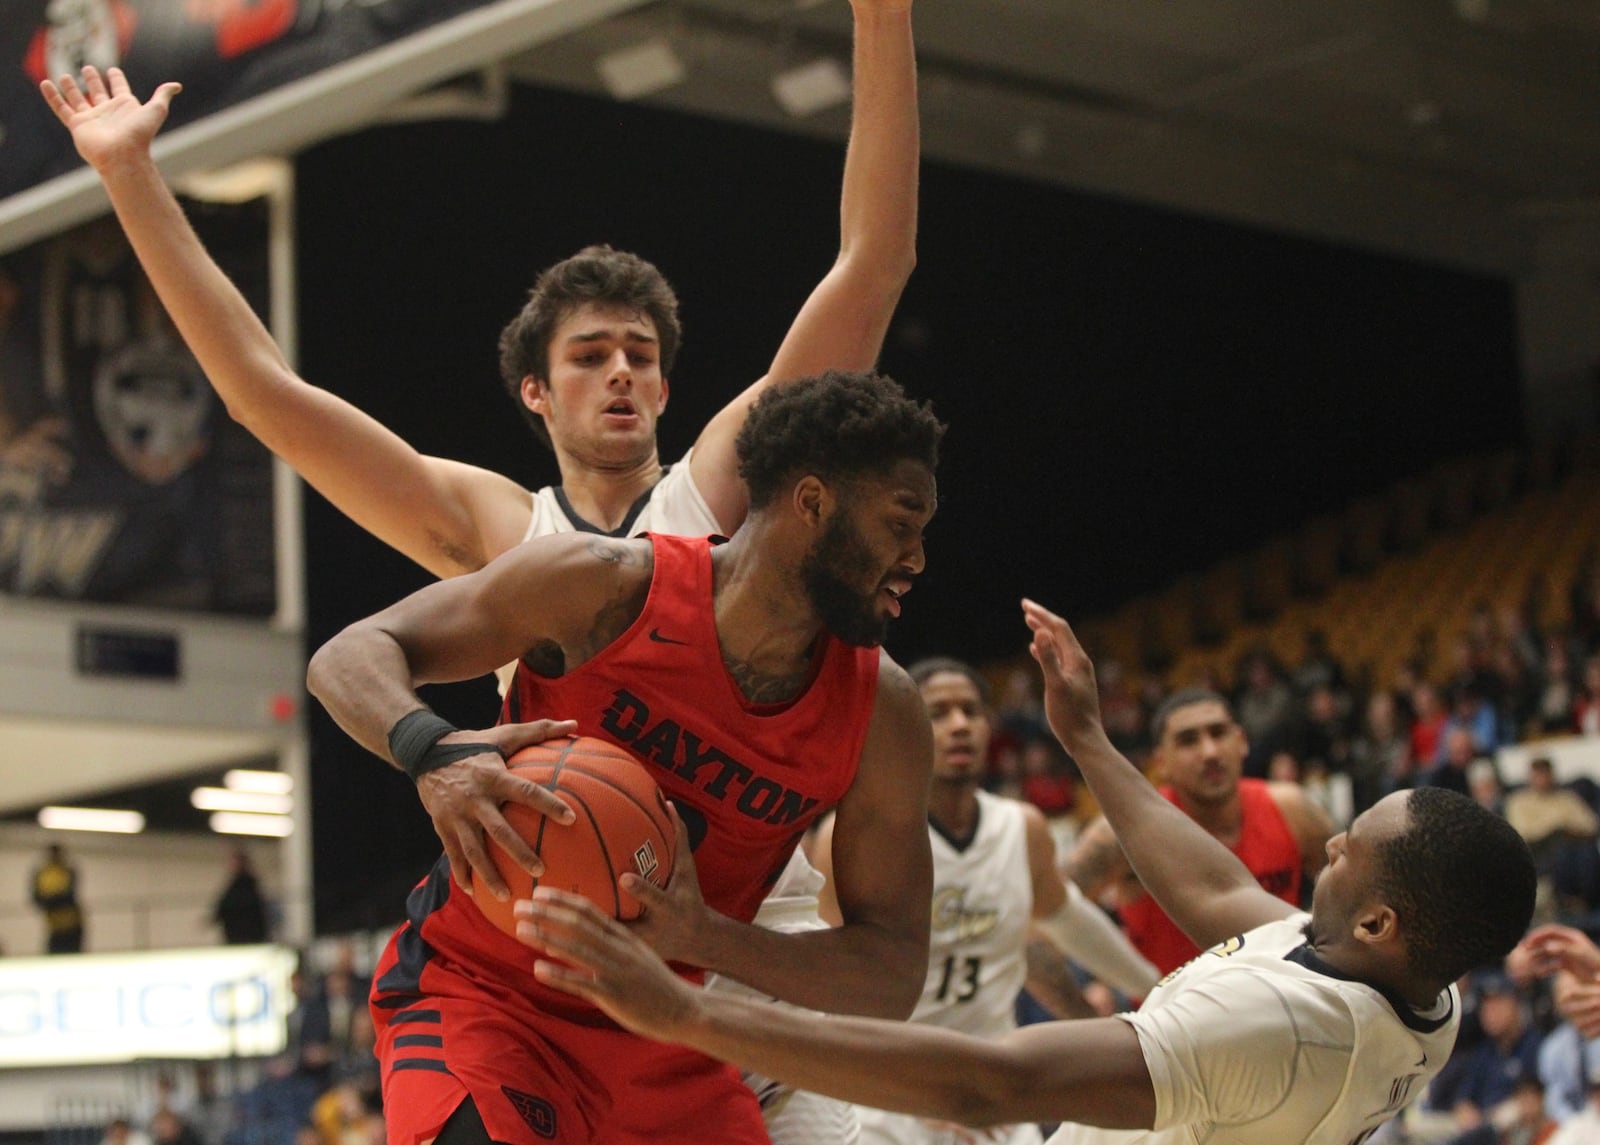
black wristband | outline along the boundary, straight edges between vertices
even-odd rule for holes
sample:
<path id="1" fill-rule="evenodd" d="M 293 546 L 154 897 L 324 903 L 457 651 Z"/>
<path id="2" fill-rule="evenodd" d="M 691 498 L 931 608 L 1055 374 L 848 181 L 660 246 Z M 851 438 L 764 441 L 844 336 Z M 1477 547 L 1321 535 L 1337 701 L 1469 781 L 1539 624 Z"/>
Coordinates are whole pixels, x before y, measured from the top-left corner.
<path id="1" fill-rule="evenodd" d="M 415 782 L 424 774 L 470 757 L 492 751 L 504 758 L 504 752 L 495 745 L 487 743 L 454 743 L 446 745 L 437 742 L 444 736 L 459 729 L 428 709 L 417 709 L 402 717 L 388 733 L 388 743 L 391 755 L 402 770 Z"/>

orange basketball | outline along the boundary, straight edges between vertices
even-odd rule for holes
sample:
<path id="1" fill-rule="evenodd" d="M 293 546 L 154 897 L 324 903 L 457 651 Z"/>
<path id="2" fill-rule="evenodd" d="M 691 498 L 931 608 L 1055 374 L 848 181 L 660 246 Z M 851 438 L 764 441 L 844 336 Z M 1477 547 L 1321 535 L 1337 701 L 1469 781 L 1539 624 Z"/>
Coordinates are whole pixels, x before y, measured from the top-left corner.
<path id="1" fill-rule="evenodd" d="M 562 825 L 523 805 L 508 803 L 501 807 L 508 821 L 547 864 L 545 874 L 537 879 L 515 864 L 494 839 L 487 839 L 489 853 L 513 896 L 502 903 L 486 890 L 475 888 L 474 901 L 493 925 L 514 936 L 513 902 L 528 897 L 535 886 L 544 885 L 582 894 L 618 919 L 632 919 L 641 912 L 638 901 L 620 889 L 617 878 L 630 871 L 658 886 L 666 885 L 674 867 L 676 835 L 665 799 L 645 766 L 624 750 L 600 738 L 558 738 L 522 749 L 509 759 L 508 768 L 558 794 L 577 814 L 573 824 Z"/>

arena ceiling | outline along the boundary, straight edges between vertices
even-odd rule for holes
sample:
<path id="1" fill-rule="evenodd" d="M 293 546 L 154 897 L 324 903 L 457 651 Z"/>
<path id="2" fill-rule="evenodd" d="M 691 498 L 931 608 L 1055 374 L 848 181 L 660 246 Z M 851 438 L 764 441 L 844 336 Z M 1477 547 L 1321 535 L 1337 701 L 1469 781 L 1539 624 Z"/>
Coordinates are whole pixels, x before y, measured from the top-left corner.
<path id="1" fill-rule="evenodd" d="M 1534 234 L 1540 222 L 1600 211 L 1600 8 L 1587 0 L 1215 0 L 1197 5 L 1155 0 L 917 0 L 914 13 L 921 69 L 925 153 L 935 158 L 1209 215 L 1492 271 L 1516 273 L 1533 257 Z M 683 79 L 648 98 L 662 104 L 812 133 L 843 135 L 843 109 L 799 119 L 784 112 L 769 90 L 773 75 L 828 55 L 848 65 L 850 15 L 841 0 L 664 0 L 591 24 L 509 60 L 512 79 L 603 92 L 595 60 L 641 43 L 665 42 L 683 65 Z"/>

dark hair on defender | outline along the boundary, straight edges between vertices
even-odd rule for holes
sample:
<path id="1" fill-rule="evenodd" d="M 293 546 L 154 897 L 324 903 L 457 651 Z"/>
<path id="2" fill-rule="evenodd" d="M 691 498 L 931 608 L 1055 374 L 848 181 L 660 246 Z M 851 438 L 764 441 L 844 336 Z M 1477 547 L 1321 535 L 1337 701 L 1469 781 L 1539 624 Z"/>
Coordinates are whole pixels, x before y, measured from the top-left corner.
<path id="1" fill-rule="evenodd" d="M 963 661 L 951 657 L 935 656 L 916 661 L 907 668 L 908 675 L 919 687 L 932 677 L 941 674 L 953 674 L 963 676 L 973 684 L 984 707 L 989 707 L 991 702 L 991 692 L 987 681 L 975 668 Z"/>
<path id="2" fill-rule="evenodd" d="M 736 440 L 740 476 L 748 483 L 751 510 L 764 508 L 789 480 L 811 473 L 833 483 L 861 476 L 884 473 L 903 460 L 917 461 L 933 471 L 937 466 L 939 444 L 945 429 L 926 402 L 914 402 L 891 377 L 868 372 L 832 371 L 767 389 L 753 406 Z"/>
<path id="3" fill-rule="evenodd" d="M 671 286 L 654 265 L 636 255 L 601 244 L 588 247 L 546 269 L 538 277 L 521 312 L 502 331 L 499 340 L 500 373 L 507 392 L 545 446 L 552 445 L 544 420 L 521 401 L 521 383 L 528 375 L 545 384 L 549 378 L 549 344 L 557 326 L 582 305 L 589 303 L 647 314 L 652 321 L 659 343 L 659 360 L 662 377 L 670 376 L 681 337 L 677 298 Z"/>
<path id="4" fill-rule="evenodd" d="M 1165 733 L 1167 722 L 1176 711 L 1199 703 L 1213 702 L 1222 705 L 1230 720 L 1235 718 L 1231 703 L 1221 694 L 1211 689 L 1200 687 L 1191 687 L 1178 690 L 1164 699 L 1154 712 L 1151 719 L 1151 732 L 1153 743 L 1160 744 Z"/>

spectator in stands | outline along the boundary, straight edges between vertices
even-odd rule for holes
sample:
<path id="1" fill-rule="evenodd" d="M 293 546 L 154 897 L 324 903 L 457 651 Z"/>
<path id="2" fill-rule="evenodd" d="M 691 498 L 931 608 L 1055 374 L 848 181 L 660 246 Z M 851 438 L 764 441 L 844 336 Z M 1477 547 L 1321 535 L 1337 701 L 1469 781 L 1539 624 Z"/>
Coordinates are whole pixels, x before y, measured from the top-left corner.
<path id="1" fill-rule="evenodd" d="M 1475 685 L 1465 685 L 1457 690 L 1452 707 L 1441 733 L 1445 742 L 1436 753 L 1436 762 L 1443 762 L 1449 753 L 1448 742 L 1455 730 L 1465 730 L 1470 734 L 1475 753 L 1481 755 L 1491 753 L 1499 747 L 1501 742 L 1495 706 L 1487 700 L 1481 688 Z"/>
<path id="2" fill-rule="evenodd" d="M 328 1013 L 331 1048 L 335 1058 L 343 1056 L 352 1047 L 352 1030 L 356 1014 L 366 1011 L 371 983 L 369 978 L 356 971 L 354 945 L 347 938 L 338 942 L 335 947 L 333 964 L 322 976 L 320 987 L 323 1003 Z M 370 1055 L 370 1044 L 366 1050 Z"/>
<path id="3" fill-rule="evenodd" d="M 1420 771 L 1424 771 L 1436 763 L 1444 741 L 1443 733 L 1446 720 L 1446 715 L 1437 690 L 1425 681 L 1418 684 L 1412 694 L 1412 704 L 1415 715 L 1409 733 L 1411 756 L 1414 766 Z"/>
<path id="4" fill-rule="evenodd" d="M 1101 665 L 1098 674 L 1102 718 L 1107 734 L 1114 746 L 1126 755 L 1146 748 L 1144 713 L 1119 661 L 1108 658 Z"/>
<path id="5" fill-rule="evenodd" d="M 171 1109 L 165 1108 L 159 1110 L 152 1116 L 150 1138 L 153 1145 L 205 1145 L 195 1129 L 180 1115 Z"/>
<path id="6" fill-rule="evenodd" d="M 1600 737 L 1600 654 L 1590 656 L 1585 665 L 1582 687 L 1575 698 L 1573 708 L 1573 724 L 1579 734 L 1590 737 Z"/>
<path id="7" fill-rule="evenodd" d="M 1491 759 L 1481 757 L 1472 761 L 1467 770 L 1468 795 L 1481 806 L 1495 814 L 1503 816 L 1505 795 L 1496 766 Z"/>
<path id="8" fill-rule="evenodd" d="M 1234 703 L 1235 717 L 1250 744 L 1250 754 L 1245 763 L 1245 774 L 1264 775 L 1267 763 L 1276 752 L 1289 746 L 1298 715 L 1298 709 L 1293 692 L 1278 673 L 1270 655 L 1264 648 L 1253 652 L 1245 659 L 1242 672 L 1244 684 Z"/>
<path id="9" fill-rule="evenodd" d="M 1558 1123 L 1548 1115 L 1545 1106 L 1545 1086 L 1537 1075 L 1520 1077 L 1515 1084 L 1508 1113 L 1509 1124 L 1504 1125 L 1492 1139 L 1496 1145 L 1545 1145 L 1558 1128 Z"/>
<path id="10" fill-rule="evenodd" d="M 318 1093 L 328 1084 L 334 1056 L 334 1050 L 329 1010 L 319 982 L 306 968 L 306 958 L 302 955 L 291 975 L 291 990 L 295 1001 L 288 1018 L 288 1052 L 293 1059 L 295 1072 L 312 1080 Z"/>
<path id="11" fill-rule="evenodd" d="M 1299 757 L 1303 762 L 1320 761 L 1327 772 L 1345 774 L 1349 772 L 1352 760 L 1352 736 L 1340 698 L 1331 685 L 1318 685 L 1305 695 L 1305 716 L 1299 738 L 1300 746 Z"/>
<path id="12" fill-rule="evenodd" d="M 1379 690 L 1368 698 L 1361 728 L 1352 740 L 1350 769 L 1353 807 L 1357 815 L 1385 795 L 1413 785 L 1414 772 L 1406 730 L 1402 725 L 1393 692 Z"/>
<path id="13" fill-rule="evenodd" d="M 1311 628 L 1305 634 L 1303 655 L 1292 674 L 1292 683 L 1295 690 L 1301 697 L 1306 697 L 1318 689 L 1327 689 L 1337 696 L 1345 692 L 1347 688 L 1343 667 L 1330 651 L 1325 632 L 1319 628 Z"/>
<path id="14" fill-rule="evenodd" d="M 1423 773 L 1417 786 L 1431 786 L 1444 787 L 1470 797 L 1469 769 L 1473 762 L 1481 758 L 1471 732 L 1462 726 L 1451 730 L 1442 740 L 1443 760 Z"/>
<path id="15" fill-rule="evenodd" d="M 46 932 L 46 952 L 52 954 L 82 952 L 85 927 L 84 912 L 78 900 L 78 876 L 60 844 L 52 843 L 47 846 L 43 859 L 31 875 L 31 900 L 41 913 Z"/>
<path id="16" fill-rule="evenodd" d="M 1524 1077 L 1537 1077 L 1541 1032 L 1528 1021 L 1528 1007 L 1522 992 L 1511 978 L 1497 969 L 1475 975 L 1470 987 L 1478 996 L 1478 1017 L 1485 1037 L 1464 1052 L 1457 1052 L 1428 1090 L 1427 1105 L 1434 1110 L 1449 1113 L 1457 1136 L 1447 1139 L 1459 1145 L 1477 1145 L 1496 1141 L 1489 1120 L 1498 1107 L 1511 1100 L 1518 1081 Z"/>
<path id="17" fill-rule="evenodd" d="M 1531 847 L 1537 868 L 1548 873 L 1556 852 L 1573 840 L 1590 840 L 1600 834 L 1600 817 L 1576 792 L 1557 784 L 1551 759 L 1540 755 L 1530 761 L 1526 785 L 1507 796 L 1505 817 Z"/>
<path id="18" fill-rule="evenodd" d="M 214 905 L 212 919 L 222 929 L 225 944 L 254 944 L 268 941 L 269 933 L 267 906 L 248 853 L 243 847 L 233 847 L 230 852 L 230 878 Z"/>
<path id="19" fill-rule="evenodd" d="M 1054 740 L 1037 739 L 1024 742 L 1021 753 L 1023 798 L 1037 807 L 1050 819 L 1057 819 L 1070 814 L 1076 799 L 1076 781 L 1071 769 Z"/>
<path id="20" fill-rule="evenodd" d="M 1574 727 L 1574 708 L 1577 697 L 1576 683 L 1566 638 L 1552 633 L 1544 642 L 1544 658 L 1535 720 L 1539 731 L 1546 734 L 1571 732 Z"/>
<path id="21" fill-rule="evenodd" d="M 224 1145 L 281 1145 L 296 1140 L 300 1128 L 308 1124 L 312 1108 L 322 1089 L 314 1079 L 298 1069 L 295 1054 L 288 1053 L 269 1060 L 261 1081 L 240 1095 L 235 1126 L 227 1135 Z"/>
<path id="22" fill-rule="evenodd" d="M 1547 1033 L 1541 1045 L 1538 1062 L 1539 1075 L 1544 1087 L 1545 1112 L 1557 1122 L 1564 1122 L 1582 1110 L 1587 1101 L 1587 1093 L 1591 1078 L 1600 1080 L 1600 1038 L 1586 1038 L 1571 1021 L 1567 1020 L 1560 1023 Z"/>
<path id="23" fill-rule="evenodd" d="M 101 1139 L 100 1145 L 152 1145 L 150 1137 L 142 1130 L 135 1128 L 127 1118 L 119 1117 L 112 1120 L 107 1126 Z"/>
<path id="24" fill-rule="evenodd" d="M 194 1096 L 188 1107 L 188 1118 L 205 1145 L 222 1145 L 234 1122 L 234 1105 L 230 1095 L 223 1093 L 218 1083 L 215 1063 L 201 1059 L 194 1064 Z"/>

